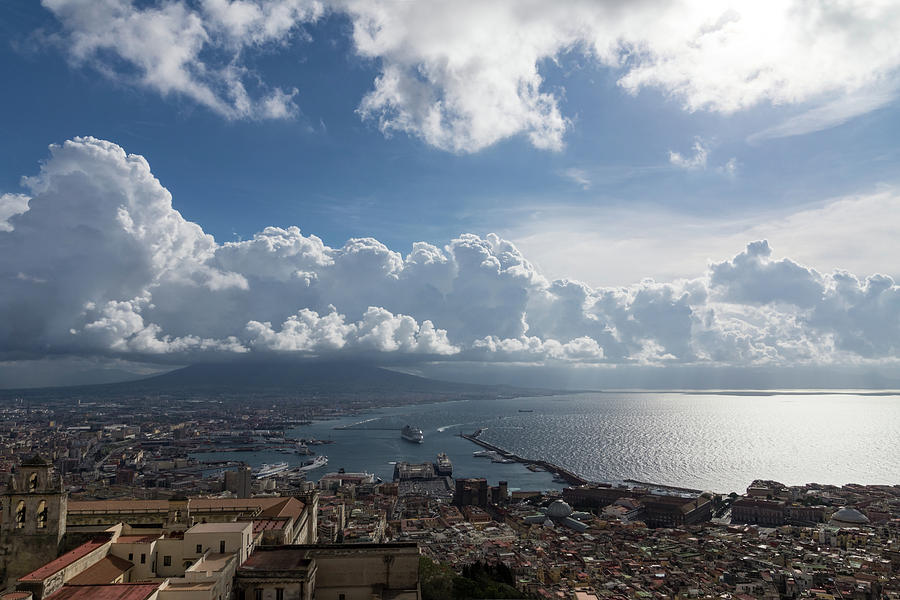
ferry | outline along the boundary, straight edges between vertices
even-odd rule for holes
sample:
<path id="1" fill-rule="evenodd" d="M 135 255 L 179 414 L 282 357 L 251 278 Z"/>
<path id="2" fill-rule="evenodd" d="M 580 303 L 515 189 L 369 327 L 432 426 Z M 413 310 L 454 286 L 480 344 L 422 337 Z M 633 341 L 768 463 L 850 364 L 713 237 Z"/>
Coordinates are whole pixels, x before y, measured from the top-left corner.
<path id="1" fill-rule="evenodd" d="M 424 442 L 424 435 L 422 430 L 418 428 L 412 427 L 410 425 L 406 425 L 401 431 L 401 437 L 406 440 L 411 442 L 420 444 Z"/>
<path id="2" fill-rule="evenodd" d="M 284 462 L 280 462 L 278 463 L 261 465 L 255 474 L 255 479 L 262 479 L 270 477 L 287 470 L 289 467 L 288 463 Z"/>
<path id="3" fill-rule="evenodd" d="M 303 472 L 313 470 L 325 466 L 328 462 L 327 456 L 321 455 L 311 461 L 297 468 L 297 471 Z"/>

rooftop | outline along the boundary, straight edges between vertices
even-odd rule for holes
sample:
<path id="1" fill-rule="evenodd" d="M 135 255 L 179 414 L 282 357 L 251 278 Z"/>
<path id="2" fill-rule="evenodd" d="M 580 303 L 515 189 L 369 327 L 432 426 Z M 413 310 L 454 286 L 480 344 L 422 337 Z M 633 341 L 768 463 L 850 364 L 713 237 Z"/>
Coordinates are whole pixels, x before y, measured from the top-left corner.
<path id="1" fill-rule="evenodd" d="M 186 581 L 184 582 L 170 582 L 169 586 L 165 589 L 171 590 L 186 591 L 205 591 L 213 589 L 215 585 L 213 582 L 190 582 Z"/>
<path id="2" fill-rule="evenodd" d="M 150 535 L 123 535 L 116 539 L 116 543 L 128 544 L 145 543 L 150 543 L 162 537 L 160 534 L 152 534 Z"/>
<path id="3" fill-rule="evenodd" d="M 227 532 L 242 532 L 248 529 L 252 529 L 252 522 L 231 522 L 229 523 L 203 523 L 195 525 L 188 529 L 185 533 L 190 534 L 214 533 Z"/>
<path id="4" fill-rule="evenodd" d="M 210 553 L 189 567 L 185 572 L 219 571 L 223 570 L 231 560 L 235 558 L 235 553 Z"/>
<path id="5" fill-rule="evenodd" d="M 46 598 L 46 600 L 145 600 L 153 595 L 158 589 L 160 584 L 109 584 L 107 585 L 65 585 L 57 592 Z"/>
<path id="6" fill-rule="evenodd" d="M 273 530 L 284 529 L 288 523 L 288 519 L 267 519 L 263 520 L 253 520 L 253 532 L 258 533 L 265 530 Z"/>
<path id="7" fill-rule="evenodd" d="M 259 548 L 239 567 L 239 571 L 302 570 L 308 569 L 312 561 L 306 557 L 308 553 L 307 549 L 298 547 L 289 548 L 263 549 Z"/>
<path id="8" fill-rule="evenodd" d="M 153 500 L 117 499 L 110 500 L 69 501 L 67 508 L 68 513 L 127 512 L 169 512 L 170 500 Z M 261 497 L 259 498 L 191 498 L 189 504 L 190 510 L 199 512 L 208 511 L 265 510 L 286 500 L 282 497 Z"/>
<path id="9" fill-rule="evenodd" d="M 113 583 L 115 580 L 134 566 L 132 562 L 112 555 L 109 555 L 66 582 L 71 585 L 93 585 Z"/>
<path id="10" fill-rule="evenodd" d="M 19 581 L 41 581 L 63 569 L 78 560 L 90 554 L 109 542 L 109 540 L 93 540 L 83 544 L 50 562 L 40 567 L 34 571 L 19 578 Z"/>

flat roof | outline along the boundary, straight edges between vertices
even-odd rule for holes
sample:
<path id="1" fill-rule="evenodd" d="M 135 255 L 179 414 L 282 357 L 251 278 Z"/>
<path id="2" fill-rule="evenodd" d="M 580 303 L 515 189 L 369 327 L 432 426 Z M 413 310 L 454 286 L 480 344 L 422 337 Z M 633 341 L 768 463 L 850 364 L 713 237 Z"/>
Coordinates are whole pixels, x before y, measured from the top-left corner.
<path id="1" fill-rule="evenodd" d="M 165 589 L 173 590 L 188 591 L 201 591 L 213 589 L 215 584 L 211 582 L 170 582 L 169 586 Z"/>
<path id="2" fill-rule="evenodd" d="M 313 560 L 307 558 L 308 550 L 297 547 L 281 547 L 283 548 L 268 549 L 264 552 L 258 552 L 259 548 L 239 567 L 237 571 L 259 571 L 282 570 L 303 570 L 308 568 Z"/>
<path id="3" fill-rule="evenodd" d="M 151 534 L 149 535 L 122 535 L 118 537 L 115 543 L 127 544 L 146 543 L 152 542 L 162 537 L 162 534 Z"/>
<path id="4" fill-rule="evenodd" d="M 252 529 L 252 522 L 247 521 L 245 522 L 206 523 L 194 525 L 185 532 L 185 534 L 209 533 L 230 532 L 242 532 L 248 528 Z"/>
<path id="5" fill-rule="evenodd" d="M 212 571 L 219 571 L 225 568 L 228 564 L 236 555 L 236 553 L 210 553 L 189 567 L 185 572 Z"/>
<path id="6" fill-rule="evenodd" d="M 81 545 L 67 553 L 49 562 L 30 573 L 19 578 L 18 581 L 41 581 L 63 569 L 78 560 L 90 554 L 109 542 L 109 540 L 92 540 Z"/>

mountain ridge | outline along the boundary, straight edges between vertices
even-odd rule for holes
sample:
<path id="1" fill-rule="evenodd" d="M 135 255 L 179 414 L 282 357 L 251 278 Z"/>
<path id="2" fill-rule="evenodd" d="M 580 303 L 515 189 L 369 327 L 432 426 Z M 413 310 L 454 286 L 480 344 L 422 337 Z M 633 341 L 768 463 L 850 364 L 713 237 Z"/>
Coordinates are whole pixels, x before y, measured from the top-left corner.
<path id="1" fill-rule="evenodd" d="M 452 382 L 399 372 L 369 363 L 344 361 L 292 362 L 271 361 L 265 362 L 200 363 L 139 379 L 113 383 L 55 387 L 0 390 L 0 398 L 127 398 L 137 398 L 163 395 L 176 398 L 227 398 L 231 397 L 313 399 L 358 399 L 385 400 L 393 398 L 403 402 L 448 399 L 494 398 L 521 395 L 554 395 L 564 391 L 502 385 Z"/>

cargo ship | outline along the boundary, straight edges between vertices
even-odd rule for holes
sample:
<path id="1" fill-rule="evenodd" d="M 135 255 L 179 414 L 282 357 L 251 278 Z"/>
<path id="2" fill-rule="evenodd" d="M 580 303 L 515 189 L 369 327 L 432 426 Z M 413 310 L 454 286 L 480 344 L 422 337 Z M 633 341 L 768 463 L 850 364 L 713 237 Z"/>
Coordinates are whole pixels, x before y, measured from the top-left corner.
<path id="1" fill-rule="evenodd" d="M 435 471 L 438 476 L 451 476 L 453 471 L 452 463 L 445 453 L 438 453 L 435 465 Z"/>
<path id="2" fill-rule="evenodd" d="M 406 440 L 415 443 L 420 443 L 420 444 L 424 442 L 424 435 L 421 429 L 413 427 L 406 425 L 401 431 L 401 437 Z"/>

